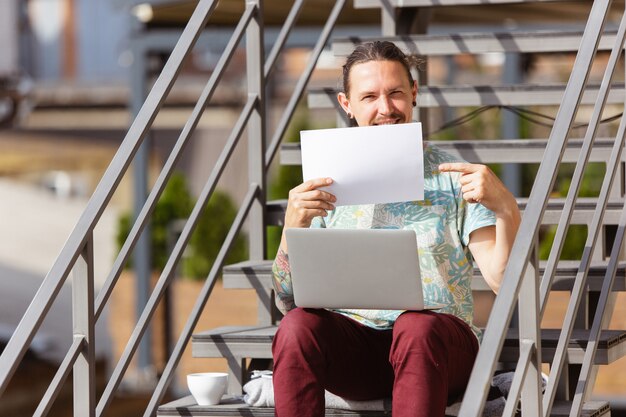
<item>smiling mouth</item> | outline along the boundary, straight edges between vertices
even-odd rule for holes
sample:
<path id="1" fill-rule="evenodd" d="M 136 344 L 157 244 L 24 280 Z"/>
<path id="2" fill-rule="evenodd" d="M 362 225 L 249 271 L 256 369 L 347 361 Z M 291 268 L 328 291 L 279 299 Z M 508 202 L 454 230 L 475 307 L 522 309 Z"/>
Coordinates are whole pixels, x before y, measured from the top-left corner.
<path id="1" fill-rule="evenodd" d="M 403 114 L 390 112 L 386 114 L 380 114 L 378 118 L 373 120 L 372 125 L 382 125 L 399 124 L 404 122 L 405 118 Z"/>
<path id="2" fill-rule="evenodd" d="M 382 125 L 399 124 L 401 121 L 402 120 L 398 118 L 396 119 L 388 119 L 377 121 L 374 122 L 373 125 Z"/>

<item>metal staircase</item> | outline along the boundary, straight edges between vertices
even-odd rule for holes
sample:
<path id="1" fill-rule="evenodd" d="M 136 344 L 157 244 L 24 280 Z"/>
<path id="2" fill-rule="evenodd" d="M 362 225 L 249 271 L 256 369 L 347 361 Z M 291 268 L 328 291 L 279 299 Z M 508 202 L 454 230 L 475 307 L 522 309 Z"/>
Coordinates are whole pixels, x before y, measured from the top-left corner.
<path id="1" fill-rule="evenodd" d="M 266 136 L 266 82 L 305 1 L 296 0 L 271 52 L 264 54 L 263 0 L 246 0 L 244 13 L 142 209 L 99 295 L 93 294 L 93 230 L 156 117 L 179 72 L 217 4 L 217 0 L 200 0 L 180 39 L 71 236 L 0 358 L 0 395 L 4 391 L 65 280 L 73 273 L 74 341 L 35 414 L 46 415 L 65 380 L 73 370 L 75 415 L 104 416 L 171 279 L 193 230 L 244 130 L 248 133 L 249 165 L 249 190 L 158 383 L 144 415 L 180 416 L 229 415 L 256 416 L 274 415 L 272 409 L 250 408 L 237 401 L 214 407 L 198 407 L 190 397 L 161 405 L 183 351 L 191 339 L 194 357 L 226 357 L 232 375 L 230 393 L 238 394 L 251 368 L 271 366 L 271 343 L 280 315 L 273 306 L 270 261 L 265 259 L 265 226 L 282 224 L 284 201 L 266 202 L 266 171 L 278 152 L 284 164 L 300 164 L 299 145 L 281 145 L 281 141 L 346 1 L 337 0 L 273 135 Z M 530 198 L 519 200 L 523 219 L 501 290 L 496 299 L 459 416 L 480 416 L 494 370 L 506 367 L 517 369 L 504 415 L 514 416 L 520 398 L 523 416 L 569 415 L 602 416 L 611 414 L 607 402 L 588 401 L 598 364 L 609 364 L 626 355 L 626 330 L 605 331 L 615 292 L 626 291 L 626 264 L 621 262 L 626 220 L 624 201 L 624 145 L 626 122 L 622 116 L 617 137 L 595 139 L 605 103 L 624 104 L 624 86 L 611 83 L 626 34 L 626 20 L 623 16 L 618 30 L 604 31 L 607 14 L 616 10 L 608 0 L 593 1 L 584 32 L 549 31 L 428 35 L 429 9 L 484 4 L 482 0 L 354 0 L 355 8 L 380 8 L 383 36 L 410 52 L 425 56 L 502 52 L 539 53 L 577 50 L 577 58 L 567 86 L 541 85 L 436 87 L 428 84 L 427 74 L 420 74 L 419 117 L 427 123 L 429 107 L 561 105 L 548 140 L 487 141 L 481 140 L 442 142 L 440 147 L 473 163 L 541 163 Z M 93 329 L 173 169 L 244 35 L 247 60 L 247 101 L 138 322 L 102 396 L 96 399 Z M 208 329 L 192 336 L 192 332 L 222 270 L 225 288 L 255 288 L 260 303 L 258 327 Z M 571 291 L 571 300 L 562 330 L 539 328 L 550 290 Z M 581 261 L 558 261 L 569 224 L 588 225 L 588 238 Z M 588 162 L 606 162 L 606 175 L 599 198 L 576 199 L 583 174 Z M 225 256 L 243 222 L 247 220 L 250 239 L 250 261 L 224 267 Z M 564 199 L 550 199 L 559 164 L 577 162 L 569 195 Z M 549 260 L 540 263 L 537 258 L 537 238 L 540 225 L 559 225 Z M 595 105 L 584 139 L 567 140 L 580 104 Z M 596 50 L 612 51 L 603 81 L 599 86 L 586 86 Z M 333 88 L 307 91 L 310 108 L 335 108 Z M 355 42 L 367 41 L 356 36 L 332 41 L 334 54 L 347 55 Z M 377 416 L 385 413 L 327 410 L 327 416 Z M 541 363 L 550 363 L 550 379 L 544 395 L 540 388 Z M 476 268 L 472 285 L 474 291 L 490 291 Z M 604 256 L 596 248 L 601 237 L 613 249 Z M 529 0 L 491 0 L 490 4 L 535 3 Z M 517 306 L 518 314 L 511 324 Z"/>

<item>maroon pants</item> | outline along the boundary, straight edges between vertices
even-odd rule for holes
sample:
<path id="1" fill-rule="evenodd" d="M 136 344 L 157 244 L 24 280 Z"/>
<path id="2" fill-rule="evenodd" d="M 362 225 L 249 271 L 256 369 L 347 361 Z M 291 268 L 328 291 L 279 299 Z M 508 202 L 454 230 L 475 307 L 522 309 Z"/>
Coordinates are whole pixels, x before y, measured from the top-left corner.
<path id="1" fill-rule="evenodd" d="M 477 340 L 467 324 L 455 316 L 431 312 L 406 312 L 399 316 L 392 330 L 375 330 L 337 313 L 325 310 L 296 308 L 288 313 L 281 322 L 273 343 L 274 370 L 273 379 L 277 417 L 291 417 L 324 416 L 324 389 L 349 400 L 366 400 L 392 397 L 393 417 L 444 416 L 448 400 L 456 400 L 464 392 L 478 349 Z"/>

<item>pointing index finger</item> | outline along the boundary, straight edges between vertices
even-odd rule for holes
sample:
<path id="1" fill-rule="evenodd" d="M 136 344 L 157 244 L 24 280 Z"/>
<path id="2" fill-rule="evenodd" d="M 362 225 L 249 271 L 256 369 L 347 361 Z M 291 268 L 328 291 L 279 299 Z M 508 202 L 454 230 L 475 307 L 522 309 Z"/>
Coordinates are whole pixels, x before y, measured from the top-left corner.
<path id="1" fill-rule="evenodd" d="M 476 172 L 478 169 L 479 165 L 468 163 L 455 162 L 457 163 L 444 163 L 439 165 L 440 172 L 457 172 L 465 174 Z"/>

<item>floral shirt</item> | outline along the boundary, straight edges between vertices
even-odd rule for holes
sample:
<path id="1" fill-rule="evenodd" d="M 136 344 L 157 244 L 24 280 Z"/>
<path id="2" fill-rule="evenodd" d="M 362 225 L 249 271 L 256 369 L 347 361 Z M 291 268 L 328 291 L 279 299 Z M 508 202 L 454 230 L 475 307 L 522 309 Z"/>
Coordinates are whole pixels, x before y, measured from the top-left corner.
<path id="1" fill-rule="evenodd" d="M 468 246 L 470 233 L 474 230 L 495 224 L 495 214 L 481 205 L 467 203 L 462 197 L 459 181 L 460 173 L 439 173 L 438 168 L 439 163 L 459 161 L 450 155 L 429 144 L 424 151 L 424 162 L 425 178 L 424 201 L 347 206 L 339 206 L 325 217 L 316 217 L 310 227 L 321 228 L 367 229 L 408 229 L 416 232 L 425 303 L 445 305 L 439 312 L 452 314 L 464 320 L 472 329 L 479 338 L 480 330 L 473 325 L 473 299 L 471 289 L 473 269 Z M 284 313 L 294 307 L 288 256 L 280 250 L 273 265 L 274 284 L 277 305 Z M 337 309 L 333 310 L 376 329 L 390 329 L 402 311 L 394 310 Z"/>

